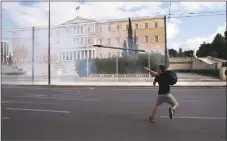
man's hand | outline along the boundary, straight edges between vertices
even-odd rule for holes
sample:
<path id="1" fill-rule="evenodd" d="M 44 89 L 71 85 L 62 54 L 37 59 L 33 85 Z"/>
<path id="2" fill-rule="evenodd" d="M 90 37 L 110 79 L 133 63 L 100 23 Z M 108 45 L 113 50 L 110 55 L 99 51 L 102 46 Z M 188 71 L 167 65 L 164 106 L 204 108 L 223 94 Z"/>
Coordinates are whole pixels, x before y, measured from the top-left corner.
<path id="1" fill-rule="evenodd" d="M 150 71 L 150 69 L 146 67 L 144 67 L 144 70 L 149 71 Z"/>
<path id="2" fill-rule="evenodd" d="M 155 86 L 156 85 L 156 81 L 153 81 L 153 85 Z"/>
<path id="3" fill-rule="evenodd" d="M 149 68 L 145 67 L 144 66 L 144 70 L 148 71 L 153 77 L 154 75 L 154 77 L 159 75 L 159 73 L 151 70 Z"/>

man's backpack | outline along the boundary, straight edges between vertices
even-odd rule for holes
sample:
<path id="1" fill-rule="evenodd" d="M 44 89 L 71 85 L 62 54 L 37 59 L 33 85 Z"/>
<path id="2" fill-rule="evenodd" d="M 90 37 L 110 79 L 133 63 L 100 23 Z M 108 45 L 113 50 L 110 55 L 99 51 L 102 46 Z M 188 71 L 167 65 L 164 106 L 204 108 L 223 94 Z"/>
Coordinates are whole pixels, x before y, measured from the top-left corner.
<path id="1" fill-rule="evenodd" d="M 178 79 L 177 74 L 172 71 L 168 70 L 165 72 L 167 78 L 168 84 L 171 85 L 175 85 L 177 83 Z"/>

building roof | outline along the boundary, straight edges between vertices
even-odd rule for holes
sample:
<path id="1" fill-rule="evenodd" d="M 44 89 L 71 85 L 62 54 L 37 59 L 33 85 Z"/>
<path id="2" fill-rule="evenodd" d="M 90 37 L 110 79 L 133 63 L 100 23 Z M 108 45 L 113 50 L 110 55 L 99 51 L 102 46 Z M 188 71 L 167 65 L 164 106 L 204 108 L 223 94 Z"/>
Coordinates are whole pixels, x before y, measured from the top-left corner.
<path id="1" fill-rule="evenodd" d="M 156 19 L 164 19 L 164 16 L 156 16 L 150 17 L 152 16 L 148 16 L 144 17 L 130 17 L 131 21 L 143 20 Z M 128 21 L 128 18 L 122 18 L 120 19 L 115 19 L 105 20 L 99 21 L 99 23 L 112 22 L 117 22 Z"/>
<path id="2" fill-rule="evenodd" d="M 93 22 L 98 22 L 96 20 L 92 19 L 85 18 L 78 16 L 77 17 L 71 20 L 65 22 L 60 25 L 64 25 L 69 24 L 84 23 Z"/>

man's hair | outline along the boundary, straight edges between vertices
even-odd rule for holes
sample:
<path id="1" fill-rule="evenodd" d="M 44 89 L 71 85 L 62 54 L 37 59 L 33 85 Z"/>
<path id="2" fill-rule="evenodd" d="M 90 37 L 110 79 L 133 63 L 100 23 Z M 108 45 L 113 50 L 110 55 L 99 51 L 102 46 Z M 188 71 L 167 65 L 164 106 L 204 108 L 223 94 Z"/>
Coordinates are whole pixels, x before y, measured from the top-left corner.
<path id="1" fill-rule="evenodd" d="M 163 72 L 167 71 L 166 70 L 166 69 L 165 65 L 159 65 L 159 69 Z"/>

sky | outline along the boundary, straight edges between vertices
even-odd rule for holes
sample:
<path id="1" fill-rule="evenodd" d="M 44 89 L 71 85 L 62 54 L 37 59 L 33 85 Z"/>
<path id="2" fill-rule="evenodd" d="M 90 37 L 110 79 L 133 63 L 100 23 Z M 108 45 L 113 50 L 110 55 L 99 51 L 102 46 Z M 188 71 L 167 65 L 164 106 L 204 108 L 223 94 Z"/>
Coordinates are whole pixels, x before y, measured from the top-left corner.
<path id="1" fill-rule="evenodd" d="M 169 15 L 169 11 L 171 14 L 171 18 L 167 19 L 167 47 L 179 50 L 180 47 L 184 50 L 193 50 L 198 49 L 200 45 L 204 42 L 212 42 L 214 36 L 218 33 L 224 34 L 226 27 L 226 15 L 216 15 L 219 14 L 225 14 L 226 6 L 225 2 L 171 2 L 171 7 L 169 2 L 85 2 L 81 3 L 77 2 L 51 2 L 51 24 L 56 25 L 72 19 L 78 16 L 100 20 L 115 19 L 133 17 L 153 16 L 160 15 Z M 36 26 L 48 26 L 48 2 L 2 2 L 2 28 L 5 29 L 20 28 Z M 204 13 L 201 15 L 209 15 L 207 16 L 196 16 L 196 14 L 190 16 L 194 17 L 181 17 L 187 15 L 189 13 Z M 75 9 L 80 6 L 79 10 Z M 216 12 L 214 13 L 208 13 L 210 12 Z"/>

